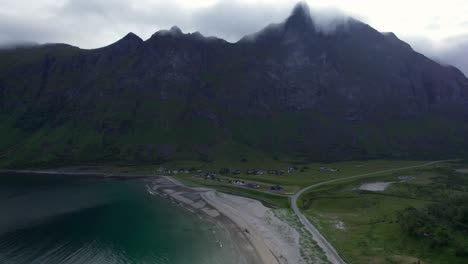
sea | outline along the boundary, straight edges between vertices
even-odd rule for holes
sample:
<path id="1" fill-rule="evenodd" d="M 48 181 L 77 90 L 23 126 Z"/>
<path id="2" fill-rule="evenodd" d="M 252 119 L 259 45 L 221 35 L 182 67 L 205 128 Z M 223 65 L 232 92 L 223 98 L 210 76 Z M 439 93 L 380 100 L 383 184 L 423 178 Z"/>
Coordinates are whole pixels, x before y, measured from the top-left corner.
<path id="1" fill-rule="evenodd" d="M 0 264 L 167 264 L 219 264 L 243 263 L 242 254 L 236 250 L 235 243 L 227 230 L 212 220 L 190 212 L 161 197 L 152 195 L 147 192 L 148 179 L 112 179 L 66 175 L 36 175 L 0 174 Z"/>

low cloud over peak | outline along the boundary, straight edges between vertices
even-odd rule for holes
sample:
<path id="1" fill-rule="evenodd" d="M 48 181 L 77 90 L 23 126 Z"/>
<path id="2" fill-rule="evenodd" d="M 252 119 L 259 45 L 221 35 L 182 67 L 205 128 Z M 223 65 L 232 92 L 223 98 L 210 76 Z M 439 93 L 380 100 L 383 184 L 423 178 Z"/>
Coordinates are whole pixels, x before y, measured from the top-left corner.
<path id="1" fill-rule="evenodd" d="M 0 45 L 29 42 L 47 43 L 52 42 L 68 43 L 84 48 L 95 48 L 105 46 L 114 42 L 129 32 L 134 32 L 146 40 L 157 31 L 177 25 L 185 32 L 199 31 L 206 36 L 216 36 L 234 42 L 246 35 L 259 31 L 270 23 L 284 21 L 296 4 L 297 0 L 118 0 L 37 0 L 33 2 L 26 0 L 0 0 L 2 7 L 0 11 Z M 363 21 L 380 31 L 392 31 L 420 51 L 427 52 L 435 49 L 423 48 L 417 40 L 425 37 L 431 46 L 445 46 L 443 54 L 449 54 L 448 50 L 458 50 L 459 46 L 447 45 L 448 38 L 468 34 L 466 15 L 468 11 L 468 2 L 459 0 L 431 1 L 416 0 L 409 2 L 405 0 L 386 1 L 364 0 L 345 1 L 341 0 L 311 0 L 302 2 L 310 5 L 310 12 L 318 29 L 325 33 L 332 33 L 338 25 L 346 24 L 350 18 L 346 14 Z M 419 9 L 424 4 L 424 13 Z M 449 59 L 457 56 L 442 56 Z"/>
<path id="2" fill-rule="evenodd" d="M 311 20 L 310 21 L 318 32 L 329 34 L 333 34 L 339 26 L 347 25 L 351 18 L 350 16 L 346 14 L 342 11 L 338 9 L 330 7 L 324 8 L 310 8 L 306 1 L 300 1 L 294 8 L 289 18 L 296 17 L 299 19 Z"/>
<path id="3" fill-rule="evenodd" d="M 437 61 L 442 64 L 447 64 L 452 65 L 458 68 L 463 71 L 466 76 L 468 76 L 468 34 L 453 37 L 437 42 L 431 41 L 426 38 L 416 38 L 408 37 L 409 41 L 411 42 L 414 49 L 419 52 L 424 54 L 432 59 Z"/>

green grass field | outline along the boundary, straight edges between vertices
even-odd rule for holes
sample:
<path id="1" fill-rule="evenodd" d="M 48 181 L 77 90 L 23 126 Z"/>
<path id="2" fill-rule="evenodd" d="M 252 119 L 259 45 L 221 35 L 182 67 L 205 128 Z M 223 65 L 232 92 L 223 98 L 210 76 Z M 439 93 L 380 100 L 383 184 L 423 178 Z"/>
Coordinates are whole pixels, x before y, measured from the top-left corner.
<path id="1" fill-rule="evenodd" d="M 431 228 L 444 230 L 450 237 L 448 244 L 441 246 L 431 246 L 430 235 L 418 237 L 410 236 L 402 230 L 397 214 L 408 207 L 414 207 L 424 211 L 425 206 L 434 205 L 443 209 L 448 204 L 451 198 L 466 196 L 468 189 L 468 175 L 454 174 L 455 168 L 464 166 L 460 164 L 454 164 L 444 163 L 425 168 L 389 173 L 371 177 L 348 180 L 322 186 L 303 195 L 298 203 L 300 207 L 314 224 L 329 240 L 333 244 L 349 263 L 419 263 L 467 263 L 468 257 L 465 252 L 468 248 L 467 234 L 453 228 L 443 221 L 436 222 Z M 395 182 L 384 191 L 364 191 L 358 190 L 362 184 L 374 182 Z M 412 176 L 411 180 L 406 182 L 401 180 L 401 176 Z"/>
<path id="2" fill-rule="evenodd" d="M 288 198 L 284 198 L 268 194 L 269 187 L 273 185 L 281 185 L 285 189 L 284 193 L 293 193 L 305 187 L 315 183 L 356 175 L 423 164 L 427 163 L 427 161 L 400 161 L 386 160 L 364 161 L 354 161 L 325 164 L 317 163 L 300 163 L 296 161 L 280 161 L 263 157 L 254 153 L 250 153 L 245 162 L 239 161 L 227 161 L 206 162 L 186 160 L 156 165 L 134 166 L 129 166 L 119 167 L 115 166 L 99 167 L 98 169 L 103 172 L 110 172 L 115 174 L 142 175 L 147 175 L 158 174 L 157 171 L 161 166 L 173 170 L 187 169 L 191 168 L 205 172 L 217 172 L 219 177 L 227 180 L 232 179 L 238 179 L 247 182 L 256 182 L 262 186 L 259 191 L 252 189 L 241 188 L 237 186 L 226 183 L 221 183 L 205 180 L 195 176 L 199 173 L 191 173 L 187 174 L 181 173 L 172 175 L 187 184 L 196 185 L 207 186 L 271 202 L 279 207 L 288 207 Z M 296 167 L 298 170 L 282 175 L 273 175 L 269 174 L 261 175 L 248 175 L 244 173 L 237 175 L 220 175 L 219 171 L 224 168 L 237 169 L 244 171 L 248 169 L 275 170 L 286 170 L 291 167 Z M 319 172 L 320 167 L 334 168 L 339 170 L 336 172 Z"/>

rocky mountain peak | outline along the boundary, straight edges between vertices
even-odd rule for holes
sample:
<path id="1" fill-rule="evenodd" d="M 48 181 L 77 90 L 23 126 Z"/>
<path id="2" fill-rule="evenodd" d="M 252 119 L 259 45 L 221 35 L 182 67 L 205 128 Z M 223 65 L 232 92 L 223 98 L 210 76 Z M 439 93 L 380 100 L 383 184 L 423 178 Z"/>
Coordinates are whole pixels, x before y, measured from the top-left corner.
<path id="1" fill-rule="evenodd" d="M 296 16 L 300 16 L 305 18 L 310 17 L 310 8 L 306 1 L 302 1 L 298 3 L 297 3 L 293 9 L 293 10 L 290 16 L 292 17 Z"/>
<path id="2" fill-rule="evenodd" d="M 144 42 L 140 37 L 135 34 L 131 32 L 124 37 L 118 41 L 108 46 L 108 48 L 112 48 L 114 50 L 118 52 L 124 52 L 132 50 L 136 48 Z"/>
<path id="3" fill-rule="evenodd" d="M 286 21 L 286 25 L 289 27 L 293 27 L 295 28 L 304 30 L 305 29 L 313 29 L 313 23 L 312 18 L 310 13 L 310 9 L 307 3 L 305 2 L 299 2 L 294 8 L 291 14 Z"/>
<path id="4" fill-rule="evenodd" d="M 175 37 L 184 36 L 184 34 L 181 29 L 177 26 L 173 25 L 169 30 L 160 30 L 155 33 L 151 38 L 158 37 L 166 36 L 170 36 Z"/>
<path id="5" fill-rule="evenodd" d="M 124 38 L 122 38 L 123 41 L 138 42 L 142 42 L 143 40 L 138 36 L 132 32 L 128 33 Z"/>
<path id="6" fill-rule="evenodd" d="M 171 33 L 174 35 L 183 35 L 183 33 L 181 29 L 177 26 L 176 27 L 175 25 L 171 27 L 169 31 Z"/>

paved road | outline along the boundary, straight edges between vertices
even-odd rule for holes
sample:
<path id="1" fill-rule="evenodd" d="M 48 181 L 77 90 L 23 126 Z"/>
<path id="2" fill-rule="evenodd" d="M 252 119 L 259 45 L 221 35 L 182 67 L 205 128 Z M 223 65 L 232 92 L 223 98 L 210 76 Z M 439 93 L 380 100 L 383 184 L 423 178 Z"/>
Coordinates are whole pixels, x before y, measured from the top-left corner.
<path id="1" fill-rule="evenodd" d="M 312 234 L 314 239 L 318 244 L 324 251 L 328 258 L 331 263 L 336 264 L 344 264 L 346 263 L 340 256 L 336 250 L 327 240 L 309 221 L 306 216 L 301 213 L 297 205 L 297 201 L 300 196 L 305 192 L 316 187 L 327 184 L 343 180 L 364 177 L 379 174 L 398 171 L 422 167 L 455 160 L 443 160 L 439 161 L 435 161 L 420 165 L 398 168 L 363 174 L 341 178 L 322 182 L 315 184 L 309 186 L 302 189 L 295 194 L 291 198 L 291 207 L 300 220 L 304 225 Z"/>

